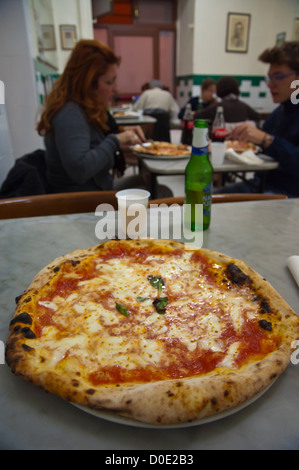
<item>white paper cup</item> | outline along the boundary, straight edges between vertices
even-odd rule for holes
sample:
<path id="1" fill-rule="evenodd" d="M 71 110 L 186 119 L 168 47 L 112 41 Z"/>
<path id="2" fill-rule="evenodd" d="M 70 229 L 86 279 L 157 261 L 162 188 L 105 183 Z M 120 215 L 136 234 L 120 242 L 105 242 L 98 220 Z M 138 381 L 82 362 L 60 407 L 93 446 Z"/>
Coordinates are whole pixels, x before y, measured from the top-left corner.
<path id="1" fill-rule="evenodd" d="M 118 201 L 119 219 L 123 233 L 122 235 L 131 239 L 146 236 L 147 228 L 147 210 L 150 194 L 148 191 L 136 188 L 137 189 L 131 188 L 133 189 L 128 189 L 117 192 L 116 195 Z"/>
<path id="2" fill-rule="evenodd" d="M 222 164 L 224 159 L 226 148 L 226 146 L 225 142 L 212 142 L 211 145 L 211 162 L 213 166 L 218 166 Z"/>
<path id="3" fill-rule="evenodd" d="M 182 129 L 171 129 L 170 131 L 171 143 L 178 145 L 181 144 Z"/>
<path id="4" fill-rule="evenodd" d="M 297 255 L 292 255 L 294 256 L 290 256 L 287 260 L 287 265 L 293 276 L 298 286 L 299 286 L 299 256 Z"/>

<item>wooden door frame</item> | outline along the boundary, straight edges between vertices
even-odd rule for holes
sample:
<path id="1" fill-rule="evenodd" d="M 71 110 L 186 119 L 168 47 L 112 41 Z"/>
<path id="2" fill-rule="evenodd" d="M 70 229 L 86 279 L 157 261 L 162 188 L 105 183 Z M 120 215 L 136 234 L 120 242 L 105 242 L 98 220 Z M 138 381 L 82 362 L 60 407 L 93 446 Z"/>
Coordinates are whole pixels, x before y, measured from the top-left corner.
<path id="1" fill-rule="evenodd" d="M 94 24 L 95 29 L 107 29 L 108 46 L 114 51 L 114 40 L 115 36 L 149 36 L 153 37 L 153 67 L 154 77 L 157 78 L 160 76 L 159 53 L 159 35 L 161 31 L 166 31 L 173 32 L 174 36 L 174 71 L 173 84 L 174 96 L 176 96 L 176 73 L 175 75 L 176 67 L 176 29 L 175 25 L 171 24 L 158 23 L 153 25 L 147 24 L 135 24 L 131 25 L 117 24 L 105 24 Z"/>

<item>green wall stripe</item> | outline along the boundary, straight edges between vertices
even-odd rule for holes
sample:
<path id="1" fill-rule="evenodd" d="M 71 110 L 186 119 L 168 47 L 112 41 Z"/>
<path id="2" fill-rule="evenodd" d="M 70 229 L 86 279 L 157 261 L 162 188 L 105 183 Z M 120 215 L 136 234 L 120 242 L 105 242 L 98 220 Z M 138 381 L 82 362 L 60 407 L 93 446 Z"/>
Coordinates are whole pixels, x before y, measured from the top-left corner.
<path id="1" fill-rule="evenodd" d="M 185 85 L 187 85 L 189 81 L 193 79 L 193 85 L 201 85 L 202 82 L 207 78 L 211 78 L 217 81 L 224 75 L 183 75 L 181 76 L 177 76 L 177 85 L 182 84 L 180 83 L 184 80 L 185 81 Z M 264 81 L 264 76 L 258 76 L 238 75 L 233 76 L 237 79 L 239 83 L 246 80 L 251 82 L 251 86 L 260 86 L 260 83 Z"/>

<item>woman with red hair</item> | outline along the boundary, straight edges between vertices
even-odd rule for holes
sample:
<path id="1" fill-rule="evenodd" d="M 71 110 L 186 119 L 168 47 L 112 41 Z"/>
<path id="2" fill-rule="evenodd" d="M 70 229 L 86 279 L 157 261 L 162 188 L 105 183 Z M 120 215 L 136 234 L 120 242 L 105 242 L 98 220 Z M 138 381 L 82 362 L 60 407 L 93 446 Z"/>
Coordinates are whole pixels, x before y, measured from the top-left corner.
<path id="1" fill-rule="evenodd" d="M 37 132 L 45 138 L 47 173 L 48 182 L 53 192 L 87 191 L 92 190 L 106 190 L 113 189 L 113 181 L 112 170 L 116 169 L 122 175 L 125 168 L 124 158 L 121 149 L 145 140 L 142 129 L 137 126 L 127 127 L 125 131 L 120 132 L 116 123 L 107 110 L 116 92 L 116 84 L 118 68 L 120 60 L 106 45 L 94 40 L 81 40 L 76 45 L 68 61 L 64 71 L 55 83 L 52 91 L 47 99 L 45 108 L 37 127 Z"/>

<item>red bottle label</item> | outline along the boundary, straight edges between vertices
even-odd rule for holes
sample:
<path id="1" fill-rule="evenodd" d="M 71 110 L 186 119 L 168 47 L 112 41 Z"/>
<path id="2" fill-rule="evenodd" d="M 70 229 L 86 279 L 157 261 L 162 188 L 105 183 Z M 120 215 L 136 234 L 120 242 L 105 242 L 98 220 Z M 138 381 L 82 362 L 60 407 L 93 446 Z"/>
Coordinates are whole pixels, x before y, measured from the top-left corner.
<path id="1" fill-rule="evenodd" d="M 183 121 L 183 129 L 187 129 L 192 130 L 194 127 L 194 122 L 193 120 L 189 120 L 187 121 Z"/>
<path id="2" fill-rule="evenodd" d="M 218 128 L 213 130 L 213 134 L 215 138 L 225 138 L 227 134 L 227 130 L 224 128 Z"/>

